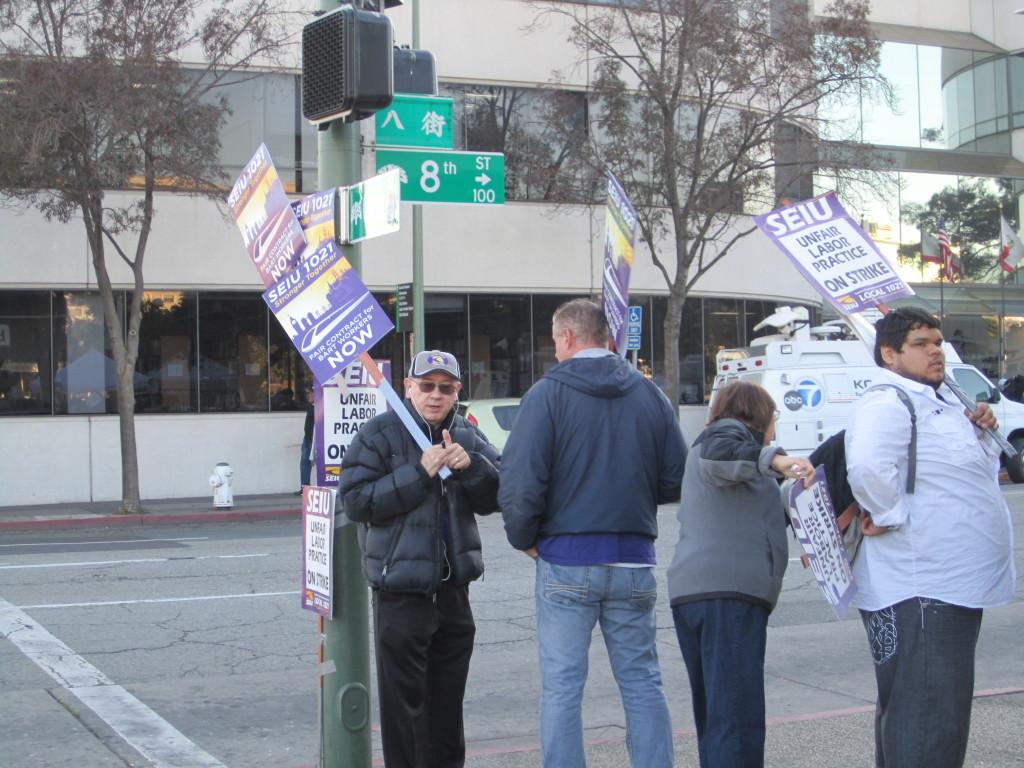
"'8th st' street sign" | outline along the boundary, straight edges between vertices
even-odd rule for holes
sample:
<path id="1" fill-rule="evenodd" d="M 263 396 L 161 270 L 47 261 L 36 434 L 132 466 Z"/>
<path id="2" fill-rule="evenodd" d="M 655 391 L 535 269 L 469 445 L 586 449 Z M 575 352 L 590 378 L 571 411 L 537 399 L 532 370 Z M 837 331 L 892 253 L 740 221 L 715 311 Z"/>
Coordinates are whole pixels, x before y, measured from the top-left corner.
<path id="1" fill-rule="evenodd" d="M 439 150 L 378 149 L 376 153 L 377 172 L 382 173 L 393 168 L 400 169 L 402 202 L 502 205 L 505 199 L 504 188 L 505 178 L 504 155 L 500 153 L 472 152 L 458 152 Z"/>
<path id="2" fill-rule="evenodd" d="M 426 96 L 396 93 L 389 107 L 375 113 L 376 144 L 380 145 L 448 149 L 453 148 L 453 99 L 446 97 Z"/>

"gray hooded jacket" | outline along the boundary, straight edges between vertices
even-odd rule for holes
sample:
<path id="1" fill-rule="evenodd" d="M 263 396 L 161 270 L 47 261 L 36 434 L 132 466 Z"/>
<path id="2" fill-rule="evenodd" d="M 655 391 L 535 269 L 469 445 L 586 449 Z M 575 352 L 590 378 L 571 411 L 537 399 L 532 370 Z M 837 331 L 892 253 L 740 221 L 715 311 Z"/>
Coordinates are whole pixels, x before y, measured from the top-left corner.
<path id="1" fill-rule="evenodd" d="M 668 588 L 671 605 L 713 598 L 743 599 L 773 609 L 777 601 L 788 560 L 785 513 L 777 481 L 780 476 L 769 467 L 774 455 L 785 452 L 778 446 L 763 446 L 763 436 L 738 420 L 723 419 L 710 424 L 694 442 L 688 457 L 678 514 L 679 538 L 668 574 Z"/>

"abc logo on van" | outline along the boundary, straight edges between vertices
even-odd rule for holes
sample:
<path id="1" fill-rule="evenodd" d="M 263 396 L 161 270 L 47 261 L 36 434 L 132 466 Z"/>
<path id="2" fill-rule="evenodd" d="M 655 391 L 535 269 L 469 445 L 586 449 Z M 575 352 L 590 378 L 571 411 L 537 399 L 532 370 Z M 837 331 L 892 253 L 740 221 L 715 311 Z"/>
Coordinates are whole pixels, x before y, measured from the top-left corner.
<path id="1" fill-rule="evenodd" d="M 812 378 L 804 378 L 799 381 L 794 389 L 786 392 L 783 397 L 783 402 L 786 408 L 792 411 L 796 411 L 802 408 L 814 409 L 819 408 L 823 401 L 823 393 L 821 385 Z"/>

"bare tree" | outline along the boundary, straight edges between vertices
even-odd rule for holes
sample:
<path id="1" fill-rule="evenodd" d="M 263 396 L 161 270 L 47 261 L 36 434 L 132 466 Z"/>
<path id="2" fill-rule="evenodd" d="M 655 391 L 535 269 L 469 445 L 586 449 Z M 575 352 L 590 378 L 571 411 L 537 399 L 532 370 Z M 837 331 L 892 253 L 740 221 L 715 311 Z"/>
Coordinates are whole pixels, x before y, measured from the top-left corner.
<path id="1" fill-rule="evenodd" d="M 65 222 L 81 215 L 100 292 L 116 370 L 122 468 L 122 512 L 141 511 L 135 426 L 134 374 L 138 354 L 144 285 L 143 264 L 154 216 L 154 191 L 163 188 L 220 199 L 227 181 L 219 161 L 219 130 L 229 105 L 217 89 L 229 78 L 243 76 L 248 66 L 273 62 L 289 43 L 291 15 L 269 0 L 223 0 L 212 6 L 202 0 L 0 0 L 0 126 L 0 196 L 37 208 L 47 219 Z M 108 251 L 129 266 L 133 280 L 126 309 L 119 307 L 108 269 Z M 135 190 L 126 204 L 111 203 L 111 190 Z"/>
<path id="2" fill-rule="evenodd" d="M 773 209 L 781 199 L 811 196 L 813 171 L 839 157 L 846 166 L 868 161 L 867 154 L 848 147 L 841 152 L 824 152 L 819 105 L 828 100 L 861 97 L 866 90 L 889 97 L 878 71 L 879 44 L 867 24 L 868 0 L 835 0 L 820 18 L 810 14 L 807 0 L 608 0 L 607 4 L 587 5 L 538 1 L 538 25 L 550 14 L 569 19 L 571 41 L 591 70 L 589 151 L 594 167 L 611 169 L 624 185 L 639 214 L 639 230 L 669 291 L 664 329 L 665 391 L 674 402 L 679 402 L 679 332 L 685 300 L 698 279 L 725 257 L 737 242 L 755 231 L 748 214 Z"/>

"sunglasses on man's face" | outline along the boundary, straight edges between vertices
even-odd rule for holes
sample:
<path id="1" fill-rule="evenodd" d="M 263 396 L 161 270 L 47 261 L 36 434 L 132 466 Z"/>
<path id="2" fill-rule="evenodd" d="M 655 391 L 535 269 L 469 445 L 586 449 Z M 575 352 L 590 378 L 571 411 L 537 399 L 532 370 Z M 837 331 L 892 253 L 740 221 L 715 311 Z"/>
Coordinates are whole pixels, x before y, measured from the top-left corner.
<path id="1" fill-rule="evenodd" d="M 430 380 L 415 380 L 420 392 L 426 394 L 432 393 L 436 387 L 442 395 L 448 396 L 452 394 L 456 391 L 456 384 L 449 382 L 438 383 Z"/>

